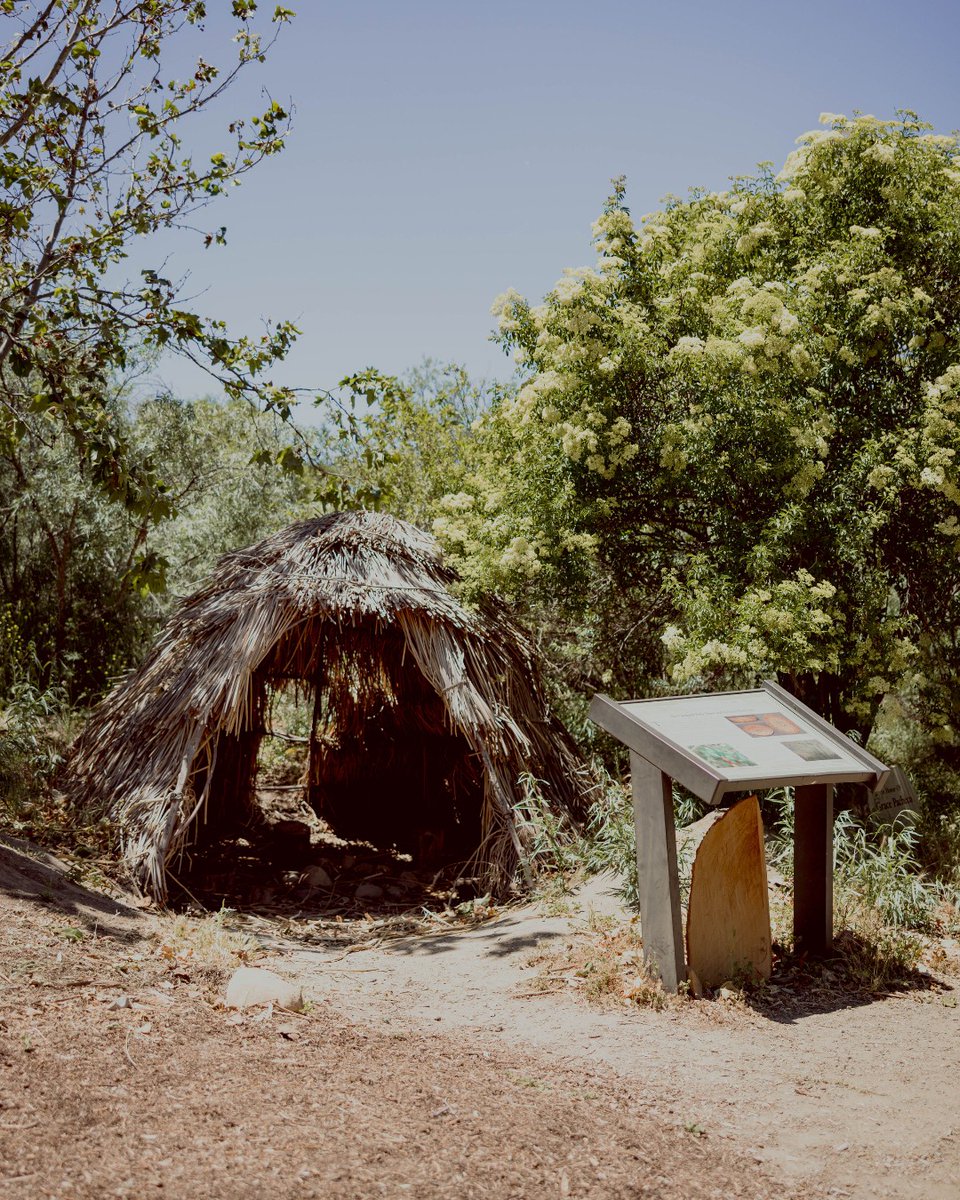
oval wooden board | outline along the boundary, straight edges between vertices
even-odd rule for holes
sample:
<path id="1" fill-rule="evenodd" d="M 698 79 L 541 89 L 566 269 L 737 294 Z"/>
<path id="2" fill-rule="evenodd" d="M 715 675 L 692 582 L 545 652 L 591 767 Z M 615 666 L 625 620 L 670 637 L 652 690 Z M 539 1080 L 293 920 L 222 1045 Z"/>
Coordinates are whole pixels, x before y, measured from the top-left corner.
<path id="1" fill-rule="evenodd" d="M 752 796 L 737 803 L 712 825 L 701 842 L 693 864 L 687 918 L 687 961 L 694 986 L 713 987 L 743 974 L 768 979 L 772 968 L 770 920 L 762 823 L 757 798 Z"/>

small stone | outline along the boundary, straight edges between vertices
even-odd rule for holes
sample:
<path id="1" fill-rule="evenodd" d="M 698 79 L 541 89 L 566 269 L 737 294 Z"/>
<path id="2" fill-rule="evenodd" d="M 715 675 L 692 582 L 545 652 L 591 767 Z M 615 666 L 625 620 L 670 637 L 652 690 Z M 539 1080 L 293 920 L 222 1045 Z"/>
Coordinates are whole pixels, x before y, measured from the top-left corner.
<path id="1" fill-rule="evenodd" d="M 321 865 L 314 865 L 307 869 L 301 877 L 301 883 L 312 890 L 323 889 L 330 889 L 333 885 L 333 880 L 327 871 Z"/>
<path id="2" fill-rule="evenodd" d="M 226 1007 L 239 1009 L 270 1004 L 296 1011 L 303 1008 L 303 994 L 300 985 L 287 981 L 270 971 L 259 968 L 240 967 L 234 973 L 227 985 L 225 996 Z"/>
<path id="3" fill-rule="evenodd" d="M 374 900 L 381 899 L 384 894 L 383 888 L 375 884 L 369 883 L 362 883 L 357 888 L 355 894 L 356 899 L 361 900 Z"/>

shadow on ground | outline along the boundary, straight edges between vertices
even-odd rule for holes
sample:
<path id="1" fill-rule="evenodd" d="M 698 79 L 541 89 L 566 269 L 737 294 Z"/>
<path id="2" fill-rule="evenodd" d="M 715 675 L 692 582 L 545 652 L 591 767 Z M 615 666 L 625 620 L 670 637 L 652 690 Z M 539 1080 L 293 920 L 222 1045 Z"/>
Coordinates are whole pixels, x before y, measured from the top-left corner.
<path id="1" fill-rule="evenodd" d="M 419 862 L 393 848 L 334 838 L 316 841 L 288 841 L 251 833 L 249 837 L 227 840 L 207 849 L 186 872 L 171 872 L 171 903 L 175 908 L 194 904 L 213 912 L 225 907 L 258 916 L 289 921 L 352 921 L 365 918 L 389 919 L 425 910 L 448 912 L 479 899 L 479 885 L 463 863 Z"/>
<path id="2" fill-rule="evenodd" d="M 884 948 L 868 941 L 849 930 L 843 930 L 835 936 L 834 955 L 820 960 L 784 953 L 777 959 L 770 981 L 746 992 L 746 1003 L 759 1015 L 775 1023 L 793 1024 L 807 1017 L 866 1006 L 893 996 L 911 993 L 927 993 L 943 997 L 955 990 L 951 984 L 915 967 L 898 964 L 884 956 Z"/>
<path id="3" fill-rule="evenodd" d="M 125 942 L 138 941 L 141 935 L 138 927 L 142 914 L 130 905 L 87 887 L 70 878 L 68 867 L 45 851 L 30 843 L 10 836 L 1 836 L 0 841 L 0 893 L 11 898 L 35 902 L 61 912 L 89 931 Z"/>
<path id="4" fill-rule="evenodd" d="M 481 947 L 479 954 L 496 958 L 509 958 L 513 955 L 534 952 L 546 942 L 565 936 L 567 931 L 546 929 L 541 924 L 531 928 L 529 921 L 507 916 L 479 928 L 464 928 L 451 932 L 422 934 L 396 939 L 385 947 L 392 953 L 410 956 L 419 955 L 437 955 L 459 951 L 466 940 Z M 524 932 L 510 932 L 521 928 Z"/>

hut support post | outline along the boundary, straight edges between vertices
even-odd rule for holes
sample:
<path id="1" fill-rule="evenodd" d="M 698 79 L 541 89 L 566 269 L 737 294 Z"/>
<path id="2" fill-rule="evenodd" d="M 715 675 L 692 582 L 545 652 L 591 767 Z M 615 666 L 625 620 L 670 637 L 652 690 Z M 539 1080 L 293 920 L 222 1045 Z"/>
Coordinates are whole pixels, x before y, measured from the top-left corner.
<path id="1" fill-rule="evenodd" d="M 638 886 L 642 935 L 646 960 L 659 975 L 665 991 L 675 992 L 686 977 L 671 778 L 635 752 L 631 752 L 631 779 L 636 835 Z"/>
<path id="2" fill-rule="evenodd" d="M 304 794 L 307 803 L 316 813 L 323 810 L 323 798 L 320 787 L 321 761 L 320 745 L 317 732 L 322 713 L 322 686 L 319 677 L 313 682 L 313 700 L 308 747 L 308 756 Z"/>
<path id="3" fill-rule="evenodd" d="M 794 872 L 794 940 L 796 948 L 816 957 L 831 952 L 833 941 L 833 786 L 817 784 L 797 787 L 795 793 Z"/>

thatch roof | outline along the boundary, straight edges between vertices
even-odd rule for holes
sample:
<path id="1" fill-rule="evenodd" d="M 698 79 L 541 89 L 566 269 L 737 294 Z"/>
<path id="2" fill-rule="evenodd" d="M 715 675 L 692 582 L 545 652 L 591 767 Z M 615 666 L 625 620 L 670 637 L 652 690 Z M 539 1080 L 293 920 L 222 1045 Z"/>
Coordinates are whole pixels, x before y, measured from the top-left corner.
<path id="1" fill-rule="evenodd" d="M 531 642 L 500 603 L 490 599 L 475 609 L 466 608 L 449 590 L 457 575 L 443 563 L 435 540 L 409 524 L 383 514 L 353 512 L 302 521 L 221 560 L 211 580 L 178 608 L 145 662 L 96 708 L 70 754 L 64 788 L 75 804 L 107 812 L 119 825 L 124 859 L 141 885 L 159 899 L 167 894 L 167 871 L 198 838 L 204 824 L 218 821 L 252 789 L 267 687 L 298 678 L 323 693 L 330 718 L 355 733 L 388 708 L 413 737 L 433 722 L 460 736 L 483 788 L 475 866 L 487 885 L 502 894 L 523 864 L 522 832 L 514 815 L 525 773 L 539 780 L 546 802 L 558 810 L 581 808 L 585 784 L 583 764 L 568 734 L 548 713 Z"/>

